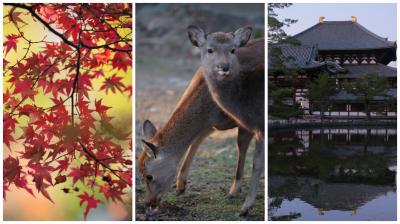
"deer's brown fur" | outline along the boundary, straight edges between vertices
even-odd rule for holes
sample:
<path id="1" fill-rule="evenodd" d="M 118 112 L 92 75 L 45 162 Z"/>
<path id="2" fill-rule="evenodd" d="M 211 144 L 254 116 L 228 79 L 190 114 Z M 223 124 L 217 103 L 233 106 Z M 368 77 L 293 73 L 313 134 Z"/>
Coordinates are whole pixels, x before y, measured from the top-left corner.
<path id="1" fill-rule="evenodd" d="M 219 32 L 207 34 L 200 28 L 196 26 L 188 26 L 188 36 L 193 45 L 199 48 L 201 53 L 201 65 L 204 70 L 204 77 L 212 97 L 218 106 L 233 120 L 243 128 L 256 135 L 257 140 L 255 153 L 253 163 L 253 173 L 249 192 L 241 209 L 241 214 L 246 215 L 249 209 L 255 202 L 259 179 L 264 169 L 264 125 L 265 121 L 264 108 L 265 103 L 264 90 L 264 82 L 265 78 L 264 61 L 265 57 L 264 52 L 264 39 L 255 40 L 248 42 L 253 28 L 249 27 L 240 28 L 233 33 L 227 33 Z"/>
<path id="2" fill-rule="evenodd" d="M 215 103 L 212 99 L 203 77 L 203 69 L 199 68 L 179 101 L 167 123 L 159 130 L 155 132 L 153 136 L 145 136 L 143 151 L 138 161 L 138 168 L 140 173 L 145 179 L 148 195 L 146 201 L 150 204 L 157 204 L 169 186 L 174 177 L 177 166 L 182 157 L 186 154 L 177 176 L 177 191 L 183 191 L 185 186 L 186 178 L 192 159 L 198 147 L 204 138 L 211 134 L 215 129 L 220 130 L 224 130 L 237 127 L 237 124 L 228 117 Z M 241 129 L 238 134 L 241 138 L 238 138 L 238 166 L 235 179 L 229 193 L 230 196 L 236 196 L 239 190 L 241 179 L 243 175 L 243 168 L 244 160 L 248 145 L 253 136 L 253 134 Z M 152 180 L 148 181 L 145 177 L 152 175 Z"/>

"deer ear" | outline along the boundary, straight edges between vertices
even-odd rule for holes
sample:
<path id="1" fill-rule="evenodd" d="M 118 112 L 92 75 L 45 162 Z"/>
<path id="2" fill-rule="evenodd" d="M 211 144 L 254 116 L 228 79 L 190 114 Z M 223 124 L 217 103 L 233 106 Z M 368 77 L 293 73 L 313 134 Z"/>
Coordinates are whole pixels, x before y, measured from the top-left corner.
<path id="1" fill-rule="evenodd" d="M 244 27 L 242 27 L 235 31 L 234 36 L 234 42 L 237 47 L 241 47 L 245 45 L 249 40 L 252 32 L 252 27 L 248 26 Z"/>
<path id="2" fill-rule="evenodd" d="M 156 133 L 157 131 L 157 130 L 151 121 L 147 120 L 145 120 L 143 124 L 143 134 L 145 139 L 148 140 L 152 139 Z"/>
<path id="3" fill-rule="evenodd" d="M 206 41 L 206 37 L 205 33 L 200 27 L 192 25 L 191 25 L 187 28 L 188 32 L 188 36 L 190 40 L 194 46 L 198 47 L 202 46 L 205 42 Z"/>
<path id="4" fill-rule="evenodd" d="M 142 148 L 145 153 L 146 153 L 149 158 L 151 158 L 155 159 L 156 157 L 156 155 L 157 147 L 153 144 L 142 139 L 141 142 L 142 140 L 142 146 L 143 146 Z"/>

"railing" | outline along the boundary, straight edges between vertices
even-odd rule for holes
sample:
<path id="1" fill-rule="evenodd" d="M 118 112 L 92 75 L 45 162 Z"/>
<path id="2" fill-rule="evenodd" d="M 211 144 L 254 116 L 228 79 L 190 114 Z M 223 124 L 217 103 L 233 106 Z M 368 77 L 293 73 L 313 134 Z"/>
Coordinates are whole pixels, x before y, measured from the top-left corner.
<path id="1" fill-rule="evenodd" d="M 357 126 L 370 126 L 391 127 L 396 126 L 397 122 L 396 119 L 391 118 L 383 119 L 382 118 L 378 119 L 375 117 L 368 120 L 364 118 L 360 119 L 361 118 L 353 119 L 337 119 L 339 118 L 331 119 L 326 119 L 322 120 L 318 118 L 298 119 L 280 120 L 282 119 L 268 119 L 268 129 L 275 128 L 299 128 L 322 127 L 334 127 Z"/>

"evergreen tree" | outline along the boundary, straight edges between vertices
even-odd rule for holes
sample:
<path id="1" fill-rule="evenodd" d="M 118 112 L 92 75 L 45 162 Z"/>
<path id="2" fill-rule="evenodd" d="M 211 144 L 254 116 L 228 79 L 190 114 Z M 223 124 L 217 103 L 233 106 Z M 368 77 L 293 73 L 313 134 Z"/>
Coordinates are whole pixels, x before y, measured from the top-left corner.
<path id="1" fill-rule="evenodd" d="M 388 89 L 388 83 L 385 77 L 380 76 L 376 73 L 366 73 L 359 78 L 352 82 L 345 83 L 345 89 L 349 92 L 357 96 L 356 98 L 364 103 L 364 108 L 367 115 L 367 119 L 369 120 L 371 116 L 370 111 L 371 102 L 375 97 L 380 96 L 387 97 L 386 93 Z"/>
<path id="2" fill-rule="evenodd" d="M 304 113 L 299 103 L 293 101 L 293 90 L 290 88 L 284 88 L 278 87 L 274 84 L 270 82 L 268 85 L 269 97 L 269 101 L 268 110 L 269 116 L 277 117 L 284 119 L 289 119 L 293 117 L 301 117 Z"/>
<path id="3" fill-rule="evenodd" d="M 330 76 L 326 73 L 322 73 L 319 77 L 313 80 L 308 82 L 307 86 L 308 90 L 307 96 L 310 101 L 313 105 L 318 107 L 320 111 L 321 119 L 322 121 L 324 118 L 324 113 L 329 105 L 330 97 L 337 93 L 336 87 L 335 80 L 329 77 Z"/>
<path id="4" fill-rule="evenodd" d="M 294 44 L 299 44 L 299 42 L 286 34 L 286 33 L 282 28 L 297 22 L 297 20 L 285 18 L 282 22 L 277 18 L 278 14 L 274 11 L 277 9 L 282 9 L 293 5 L 288 3 L 270 3 L 268 6 L 268 28 L 269 58 L 271 66 L 269 69 L 269 73 L 280 74 L 285 76 L 285 81 L 293 81 L 293 75 L 297 74 L 298 68 L 289 68 L 285 67 L 283 62 L 286 60 L 290 60 L 283 57 L 279 44 L 285 43 Z M 278 87 L 269 81 L 269 104 L 268 109 L 270 117 L 271 116 L 287 119 L 303 115 L 303 111 L 299 104 L 293 100 L 294 88 L 284 88 Z"/>

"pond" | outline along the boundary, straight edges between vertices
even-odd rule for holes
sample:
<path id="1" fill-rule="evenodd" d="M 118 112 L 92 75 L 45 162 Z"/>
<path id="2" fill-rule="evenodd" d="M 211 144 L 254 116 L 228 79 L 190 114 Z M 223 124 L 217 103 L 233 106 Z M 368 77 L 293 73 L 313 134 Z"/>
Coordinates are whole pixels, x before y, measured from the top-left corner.
<path id="1" fill-rule="evenodd" d="M 287 130 L 283 131 L 269 130 L 268 147 L 268 201 L 269 207 L 268 212 L 269 220 L 338 220 L 348 221 L 363 220 L 396 220 L 396 127 L 386 128 L 307 129 Z"/>

